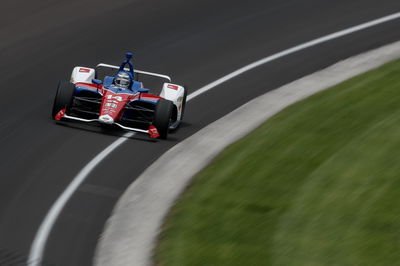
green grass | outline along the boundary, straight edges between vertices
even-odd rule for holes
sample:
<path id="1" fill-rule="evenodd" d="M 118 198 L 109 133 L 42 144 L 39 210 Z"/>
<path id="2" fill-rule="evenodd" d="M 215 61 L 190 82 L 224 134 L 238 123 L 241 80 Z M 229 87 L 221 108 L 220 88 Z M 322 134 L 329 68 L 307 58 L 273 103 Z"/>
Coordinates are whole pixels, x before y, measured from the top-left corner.
<path id="1" fill-rule="evenodd" d="M 267 265 L 319 266 L 324 265 L 352 266 L 359 265 L 400 265 L 400 61 L 395 61 L 376 70 L 352 79 L 290 107 L 272 118 L 245 138 L 229 147 L 207 168 L 200 173 L 175 206 L 167 219 L 156 254 L 157 265 L 167 266 L 218 265 L 240 266 Z"/>

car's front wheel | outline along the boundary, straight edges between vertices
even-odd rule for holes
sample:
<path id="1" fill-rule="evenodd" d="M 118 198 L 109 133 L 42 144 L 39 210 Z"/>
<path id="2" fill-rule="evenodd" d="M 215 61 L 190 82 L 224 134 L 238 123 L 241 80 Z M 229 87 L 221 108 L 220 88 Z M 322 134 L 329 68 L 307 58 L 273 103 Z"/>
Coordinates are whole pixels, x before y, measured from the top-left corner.
<path id="1" fill-rule="evenodd" d="M 168 135 L 169 127 L 173 110 L 173 102 L 164 99 L 160 99 L 157 103 L 155 110 L 153 124 L 157 129 L 160 135 L 161 140 L 162 139 L 166 139 Z"/>
<path id="2" fill-rule="evenodd" d="M 52 115 L 53 120 L 57 114 L 60 110 L 65 109 L 68 111 L 70 107 L 72 102 L 72 98 L 74 91 L 74 84 L 69 82 L 60 82 L 58 86 L 57 90 L 53 104 Z"/>

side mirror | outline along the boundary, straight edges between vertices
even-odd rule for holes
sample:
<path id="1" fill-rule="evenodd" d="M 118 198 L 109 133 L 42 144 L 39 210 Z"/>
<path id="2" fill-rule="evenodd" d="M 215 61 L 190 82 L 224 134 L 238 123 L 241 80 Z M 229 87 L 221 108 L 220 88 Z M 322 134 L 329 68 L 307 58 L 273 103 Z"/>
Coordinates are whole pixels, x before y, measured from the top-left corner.
<path id="1" fill-rule="evenodd" d="M 97 85 L 101 85 L 102 83 L 102 81 L 97 79 L 92 79 L 92 83 Z"/>

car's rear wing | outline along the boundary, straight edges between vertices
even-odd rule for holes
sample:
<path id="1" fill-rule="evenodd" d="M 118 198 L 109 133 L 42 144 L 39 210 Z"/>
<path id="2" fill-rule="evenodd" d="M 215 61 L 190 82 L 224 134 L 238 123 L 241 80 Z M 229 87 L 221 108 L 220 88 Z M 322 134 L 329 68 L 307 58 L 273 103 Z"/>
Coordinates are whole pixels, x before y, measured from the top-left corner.
<path id="1" fill-rule="evenodd" d="M 135 73 L 147 75 L 163 78 L 171 82 L 171 78 L 168 76 L 161 74 L 155 73 L 144 71 L 138 70 L 134 70 Z M 106 64 L 102 63 L 101 63 L 97 65 L 96 68 L 101 67 L 103 67 L 115 69 L 119 69 L 120 67 L 113 65 Z M 125 70 L 129 71 L 129 69 L 125 68 Z"/>

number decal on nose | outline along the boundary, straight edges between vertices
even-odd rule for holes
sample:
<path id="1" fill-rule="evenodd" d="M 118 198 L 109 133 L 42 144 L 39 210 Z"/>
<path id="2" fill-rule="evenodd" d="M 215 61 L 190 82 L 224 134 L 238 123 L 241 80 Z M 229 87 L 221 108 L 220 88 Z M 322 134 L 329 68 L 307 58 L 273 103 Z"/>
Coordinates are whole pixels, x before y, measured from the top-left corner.
<path id="1" fill-rule="evenodd" d="M 106 102 L 105 107 L 116 108 L 117 108 L 117 104 L 113 103 L 107 103 Z"/>
<path id="2" fill-rule="evenodd" d="M 114 99 L 120 102 L 123 100 L 121 96 L 119 96 L 107 95 L 107 99 L 109 100 L 113 100 Z"/>

